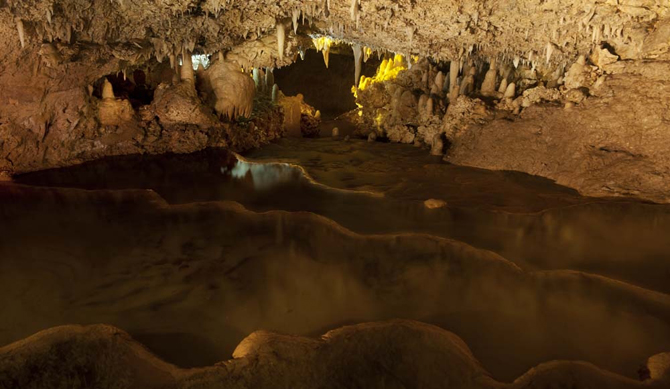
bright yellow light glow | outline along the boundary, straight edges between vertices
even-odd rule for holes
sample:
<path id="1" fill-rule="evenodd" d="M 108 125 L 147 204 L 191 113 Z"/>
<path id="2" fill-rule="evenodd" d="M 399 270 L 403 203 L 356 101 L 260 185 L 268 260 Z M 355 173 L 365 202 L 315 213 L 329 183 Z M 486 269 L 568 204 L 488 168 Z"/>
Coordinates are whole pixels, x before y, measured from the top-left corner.
<path id="1" fill-rule="evenodd" d="M 321 37 L 316 37 L 312 38 L 313 43 L 317 51 L 320 52 L 329 49 L 331 45 L 335 42 L 332 38 L 325 36 L 319 36 Z"/>
<path id="2" fill-rule="evenodd" d="M 396 53 L 393 59 L 384 59 L 382 63 L 377 70 L 375 76 L 369 77 L 361 76 L 358 88 L 352 86 L 352 92 L 357 99 L 357 90 L 364 90 L 374 83 L 388 81 L 398 78 L 399 73 L 407 69 L 407 64 L 403 55 Z"/>

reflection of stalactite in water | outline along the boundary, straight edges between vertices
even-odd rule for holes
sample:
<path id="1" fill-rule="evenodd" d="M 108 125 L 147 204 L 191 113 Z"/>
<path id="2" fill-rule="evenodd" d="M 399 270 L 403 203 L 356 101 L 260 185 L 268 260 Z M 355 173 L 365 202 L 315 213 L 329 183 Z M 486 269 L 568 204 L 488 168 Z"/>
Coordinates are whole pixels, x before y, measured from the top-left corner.
<path id="1" fill-rule="evenodd" d="M 250 174 L 255 190 L 268 190 L 274 187 L 294 181 L 301 180 L 301 171 L 287 164 L 271 164 L 251 163 L 243 161 L 237 161 L 233 168 L 224 167 L 220 168 L 223 174 L 229 174 L 235 179 L 242 180 Z"/>

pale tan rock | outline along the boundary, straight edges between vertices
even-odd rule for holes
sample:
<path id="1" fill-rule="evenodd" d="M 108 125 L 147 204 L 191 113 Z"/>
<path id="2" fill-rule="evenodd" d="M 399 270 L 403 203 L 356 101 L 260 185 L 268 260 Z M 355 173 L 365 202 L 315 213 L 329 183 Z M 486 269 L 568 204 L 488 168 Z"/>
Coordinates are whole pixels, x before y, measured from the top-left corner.
<path id="1" fill-rule="evenodd" d="M 253 109 L 253 101 L 255 94 L 255 84 L 252 78 L 240 70 L 240 65 L 234 62 L 216 60 L 204 72 L 203 77 L 211 91 L 211 103 L 216 112 L 223 116 L 233 120 L 239 117 L 250 117 Z"/>
<path id="2" fill-rule="evenodd" d="M 505 90 L 503 97 L 506 98 L 514 98 L 516 95 L 516 85 L 513 81 L 512 83 L 509 83 L 509 84 Z"/>
<path id="3" fill-rule="evenodd" d="M 613 54 L 606 48 L 602 46 L 595 47 L 590 57 L 592 63 L 596 65 L 597 67 L 602 68 L 606 66 L 614 63 L 618 61 L 619 59 L 618 55 Z"/>

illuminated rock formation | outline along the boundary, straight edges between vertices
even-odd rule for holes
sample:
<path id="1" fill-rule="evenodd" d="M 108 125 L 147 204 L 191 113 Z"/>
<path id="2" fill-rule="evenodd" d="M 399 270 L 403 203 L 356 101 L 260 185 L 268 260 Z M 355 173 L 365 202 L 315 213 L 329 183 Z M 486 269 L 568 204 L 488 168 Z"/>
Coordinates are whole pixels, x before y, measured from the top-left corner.
<path id="1" fill-rule="evenodd" d="M 213 62 L 203 75 L 212 91 L 211 103 L 217 113 L 229 119 L 233 120 L 239 117 L 250 117 L 252 112 L 255 93 L 255 85 L 253 78 L 241 71 L 239 64 L 225 60 L 221 57 Z"/>

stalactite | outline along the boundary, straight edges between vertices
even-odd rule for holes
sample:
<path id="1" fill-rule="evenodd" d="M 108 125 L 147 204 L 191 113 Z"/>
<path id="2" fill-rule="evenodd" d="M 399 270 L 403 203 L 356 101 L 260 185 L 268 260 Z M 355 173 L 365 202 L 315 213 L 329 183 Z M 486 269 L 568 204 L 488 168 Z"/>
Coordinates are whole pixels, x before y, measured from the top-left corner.
<path id="1" fill-rule="evenodd" d="M 273 69 L 271 68 L 266 68 L 266 72 L 265 79 L 266 85 L 270 86 L 275 84 L 274 79 Z"/>
<path id="2" fill-rule="evenodd" d="M 547 43 L 546 52 L 546 63 L 549 64 L 551 59 L 552 54 L 554 49 L 553 45 L 551 43 Z"/>
<path id="3" fill-rule="evenodd" d="M 194 71 L 192 63 L 192 58 L 190 52 L 184 49 L 182 52 L 181 80 L 193 83 L 195 80 L 194 75 Z"/>
<path id="4" fill-rule="evenodd" d="M 294 33 L 297 34 L 298 25 L 298 21 L 300 14 L 300 10 L 296 8 L 292 11 L 292 22 Z"/>
<path id="5" fill-rule="evenodd" d="M 355 65 L 355 86 L 358 87 L 359 82 L 361 73 L 362 63 L 363 50 L 360 44 L 353 44 L 352 47 L 354 55 Z"/>
<path id="6" fill-rule="evenodd" d="M 276 26 L 277 42 L 278 55 L 280 62 L 283 61 L 285 46 L 285 36 L 286 34 L 284 25 L 280 22 L 278 22 Z"/>
<path id="7" fill-rule="evenodd" d="M 25 49 L 25 34 L 24 27 L 23 23 L 21 19 L 17 18 L 16 20 L 16 24 L 20 41 L 21 47 Z"/>
<path id="8" fill-rule="evenodd" d="M 322 53 L 323 57 L 326 68 L 330 67 L 329 66 L 329 59 L 330 47 L 328 44 L 327 47 L 326 45 L 322 51 Z"/>
<path id="9" fill-rule="evenodd" d="M 357 18 L 358 18 L 359 8 L 359 0 L 352 0 L 350 10 L 350 17 L 352 22 L 356 22 Z"/>

